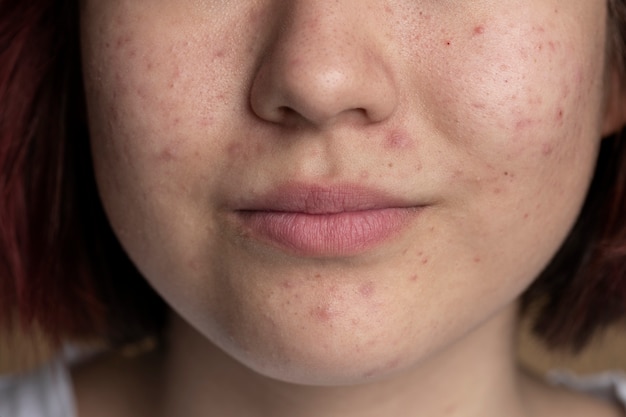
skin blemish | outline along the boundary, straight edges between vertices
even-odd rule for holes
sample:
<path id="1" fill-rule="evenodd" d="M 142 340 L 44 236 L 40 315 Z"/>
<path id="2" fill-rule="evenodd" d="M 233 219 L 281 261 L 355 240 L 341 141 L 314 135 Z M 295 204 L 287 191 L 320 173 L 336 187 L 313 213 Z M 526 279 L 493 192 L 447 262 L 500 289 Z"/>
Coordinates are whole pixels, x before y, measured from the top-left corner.
<path id="1" fill-rule="evenodd" d="M 175 151 L 170 147 L 169 146 L 164 148 L 163 148 L 159 154 L 158 157 L 159 160 L 165 162 L 170 162 L 176 159 Z"/>
<path id="2" fill-rule="evenodd" d="M 418 275 L 414 274 L 416 275 L 412 275 L 409 279 L 410 282 L 417 282 L 418 280 Z"/>
<path id="3" fill-rule="evenodd" d="M 518 120 L 515 125 L 515 129 L 519 131 L 524 130 L 530 127 L 534 124 L 533 120 L 529 118 L 525 118 L 525 119 Z"/>
<path id="4" fill-rule="evenodd" d="M 478 263 L 477 264 L 482 262 L 482 260 L 479 256 L 475 256 L 473 260 L 474 260 L 474 263 Z"/>
<path id="5" fill-rule="evenodd" d="M 544 156 L 548 156 L 552 154 L 553 150 L 553 145 L 551 144 L 543 144 L 542 147 L 542 153 Z"/>
<path id="6" fill-rule="evenodd" d="M 404 150 L 410 148 L 413 142 L 404 134 L 398 131 L 394 131 L 387 136 L 385 143 L 385 149 L 392 150 Z"/>
<path id="7" fill-rule="evenodd" d="M 478 26 L 476 26 L 473 31 L 473 35 L 475 36 L 484 34 L 485 30 L 484 26 L 480 25 Z"/>
<path id="8" fill-rule="evenodd" d="M 359 293 L 365 298 L 371 298 L 375 291 L 375 287 L 373 283 L 372 282 L 368 282 L 362 285 L 361 285 L 359 289 Z"/>
<path id="9" fill-rule="evenodd" d="M 370 175 L 369 171 L 362 171 L 359 176 L 360 176 L 361 179 L 365 179 L 364 180 L 369 178 L 370 176 Z"/>
<path id="10" fill-rule="evenodd" d="M 284 280 L 286 281 L 281 282 L 281 287 L 282 287 L 289 290 L 293 289 L 294 285 L 292 281 L 288 280 Z"/>
<path id="11" fill-rule="evenodd" d="M 333 311 L 331 309 L 328 305 L 320 305 L 315 307 L 310 310 L 310 315 L 317 320 L 323 322 L 327 322 L 331 320 L 334 315 Z"/>

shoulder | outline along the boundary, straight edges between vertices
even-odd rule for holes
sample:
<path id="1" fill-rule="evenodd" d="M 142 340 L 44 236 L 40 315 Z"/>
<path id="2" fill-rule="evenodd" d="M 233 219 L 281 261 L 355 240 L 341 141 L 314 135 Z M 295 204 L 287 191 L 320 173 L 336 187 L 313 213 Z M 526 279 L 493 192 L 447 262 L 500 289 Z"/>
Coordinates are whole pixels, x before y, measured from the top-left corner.
<path id="1" fill-rule="evenodd" d="M 5 417 L 70 417 L 75 415 L 70 377 L 64 364 L 58 360 L 28 373 L 2 377 L 0 379 L 0 416 Z"/>

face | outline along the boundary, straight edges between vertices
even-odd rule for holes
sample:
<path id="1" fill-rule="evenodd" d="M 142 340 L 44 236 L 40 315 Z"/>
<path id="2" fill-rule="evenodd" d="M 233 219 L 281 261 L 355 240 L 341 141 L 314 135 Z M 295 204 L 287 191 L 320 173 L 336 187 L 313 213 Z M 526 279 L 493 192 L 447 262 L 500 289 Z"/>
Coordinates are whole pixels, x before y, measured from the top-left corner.
<path id="1" fill-rule="evenodd" d="M 605 55 L 607 9 L 603 2 L 582 0 L 371 1 L 172 1 L 86 0 L 81 15 L 85 83 L 95 169 L 102 200 L 116 234 L 140 270 L 176 312 L 211 341 L 251 369 L 287 381 L 327 384 L 361 381 L 406 368 L 449 345 L 511 305 L 550 260 L 572 226 L 584 199 L 607 118 L 610 87 Z"/>

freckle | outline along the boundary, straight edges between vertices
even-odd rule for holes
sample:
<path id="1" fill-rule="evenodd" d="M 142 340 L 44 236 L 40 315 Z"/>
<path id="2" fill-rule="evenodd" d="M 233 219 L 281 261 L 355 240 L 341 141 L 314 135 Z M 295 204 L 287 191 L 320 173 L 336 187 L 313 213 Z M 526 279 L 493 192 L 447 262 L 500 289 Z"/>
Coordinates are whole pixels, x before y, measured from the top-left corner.
<path id="1" fill-rule="evenodd" d="M 389 162 L 387 166 L 390 168 L 394 167 L 393 166 L 393 163 L 390 162 L 390 164 Z"/>
<path id="2" fill-rule="evenodd" d="M 321 274 L 316 274 L 314 277 L 314 278 L 319 279 L 321 278 Z"/>
<path id="3" fill-rule="evenodd" d="M 485 31 L 485 30 L 484 26 L 480 25 L 481 26 L 476 26 L 473 31 L 474 35 L 480 35 L 484 33 Z"/>
<path id="4" fill-rule="evenodd" d="M 214 58 L 222 58 L 226 55 L 225 54 L 224 50 L 220 50 L 216 52 L 214 56 L 216 57 Z"/>
<path id="5" fill-rule="evenodd" d="M 449 46 L 451 45 L 451 41 L 450 40 L 446 40 L 445 43 L 448 47 Z"/>
<path id="6" fill-rule="evenodd" d="M 472 103 L 472 107 L 478 109 L 484 109 L 486 106 L 486 104 L 482 103 Z"/>
<path id="7" fill-rule="evenodd" d="M 374 294 L 375 290 L 374 284 L 372 282 L 368 282 L 364 284 L 359 288 L 359 292 L 363 297 L 368 298 L 369 298 Z"/>
<path id="8" fill-rule="evenodd" d="M 496 194 L 497 195 L 502 193 L 502 189 L 500 188 L 494 188 L 493 190 L 494 194 Z"/>
<path id="9" fill-rule="evenodd" d="M 422 264 L 424 265 L 428 264 L 429 260 L 427 257 L 424 257 L 421 261 Z"/>
<path id="10" fill-rule="evenodd" d="M 477 263 L 481 263 L 482 261 L 480 257 L 476 256 L 475 258 L 474 256 L 474 262 Z"/>
<path id="11" fill-rule="evenodd" d="M 528 219 L 530 217 L 529 213 L 525 213 L 523 217 L 524 219 Z"/>

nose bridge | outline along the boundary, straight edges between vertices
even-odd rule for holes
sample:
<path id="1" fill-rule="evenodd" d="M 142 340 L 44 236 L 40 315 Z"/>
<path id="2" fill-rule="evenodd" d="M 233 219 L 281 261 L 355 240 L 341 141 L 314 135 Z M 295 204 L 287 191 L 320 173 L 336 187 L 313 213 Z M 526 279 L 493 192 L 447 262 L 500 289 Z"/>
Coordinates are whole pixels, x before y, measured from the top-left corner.
<path id="1" fill-rule="evenodd" d="M 294 0 L 286 6 L 284 22 L 269 45 L 259 67 L 251 93 L 252 107 L 260 117 L 276 122 L 299 119 L 318 125 L 328 124 L 336 120 L 340 114 L 352 114 L 370 122 L 383 120 L 391 113 L 395 98 L 391 92 L 392 84 L 377 37 L 382 35 L 381 23 L 372 26 L 369 15 L 363 12 L 365 2 L 326 0 Z"/>

